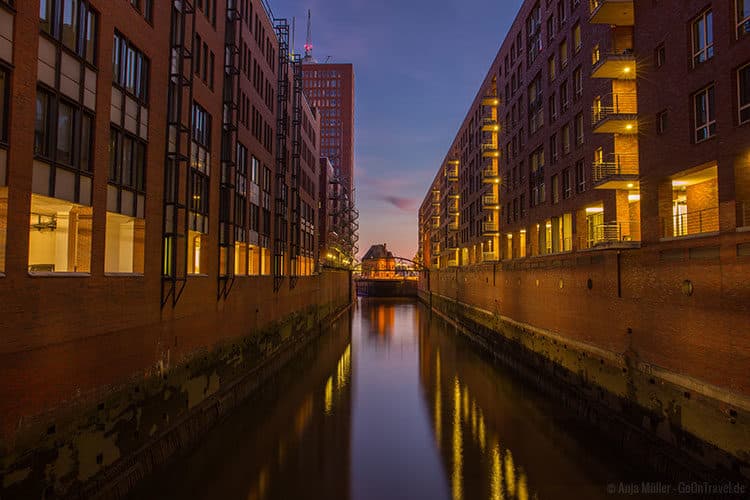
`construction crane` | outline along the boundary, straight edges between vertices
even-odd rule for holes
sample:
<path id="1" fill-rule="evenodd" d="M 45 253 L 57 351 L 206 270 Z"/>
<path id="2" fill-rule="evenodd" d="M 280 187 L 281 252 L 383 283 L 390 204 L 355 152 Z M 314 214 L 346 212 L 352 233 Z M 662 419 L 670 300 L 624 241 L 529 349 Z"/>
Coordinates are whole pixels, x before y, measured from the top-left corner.
<path id="1" fill-rule="evenodd" d="M 305 54 L 303 60 L 304 63 L 317 63 L 317 61 L 313 58 L 312 54 L 313 46 L 312 41 L 311 18 L 311 11 L 312 10 L 308 9 L 307 28 L 307 32 L 306 41 L 304 46 L 304 50 Z"/>

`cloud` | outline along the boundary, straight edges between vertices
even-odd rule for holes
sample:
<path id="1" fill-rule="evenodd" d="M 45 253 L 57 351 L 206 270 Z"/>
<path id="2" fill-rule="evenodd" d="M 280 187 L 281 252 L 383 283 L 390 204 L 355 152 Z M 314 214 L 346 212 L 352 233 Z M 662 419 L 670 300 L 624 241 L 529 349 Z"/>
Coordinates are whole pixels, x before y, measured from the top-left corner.
<path id="1" fill-rule="evenodd" d="M 413 212 L 417 207 L 418 201 L 414 198 L 405 198 L 393 196 L 385 196 L 380 198 L 380 199 L 389 203 L 400 210 L 407 212 Z"/>

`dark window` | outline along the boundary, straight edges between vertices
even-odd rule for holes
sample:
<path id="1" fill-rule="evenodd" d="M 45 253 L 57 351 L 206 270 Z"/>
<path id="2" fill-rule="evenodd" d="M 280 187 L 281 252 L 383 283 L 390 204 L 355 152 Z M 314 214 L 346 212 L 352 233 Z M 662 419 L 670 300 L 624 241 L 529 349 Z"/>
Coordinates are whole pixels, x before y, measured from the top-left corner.
<path id="1" fill-rule="evenodd" d="M 750 121 L 750 64 L 749 64 L 738 70 L 739 105 L 739 123 L 742 124 Z"/>
<path id="2" fill-rule="evenodd" d="M 116 32 L 114 36 L 113 59 L 113 82 L 143 102 L 146 105 L 148 98 L 149 72 L 149 60 L 144 54 L 121 35 Z"/>
<path id="3" fill-rule="evenodd" d="M 665 109 L 664 111 L 657 113 L 656 122 L 657 120 L 657 134 L 661 135 L 661 134 L 665 133 L 668 126 L 668 113 Z"/>
<path id="4" fill-rule="evenodd" d="M 665 64 L 666 60 L 666 54 L 665 45 L 661 43 L 655 50 L 655 56 L 656 66 L 659 68 Z"/>
<path id="5" fill-rule="evenodd" d="M 699 16 L 692 24 L 693 48 L 693 64 L 697 65 L 706 61 L 712 58 L 714 54 L 714 43 L 713 30 L 712 11 L 708 10 Z"/>
<path id="6" fill-rule="evenodd" d="M 695 141 L 700 142 L 716 135 L 715 100 L 714 99 L 715 90 L 713 85 L 704 89 L 694 95 L 694 110 L 695 132 Z"/>
<path id="7" fill-rule="evenodd" d="M 36 100 L 35 123 L 34 148 L 35 154 L 44 157 L 49 157 L 49 149 L 50 137 L 49 128 L 51 95 L 44 91 L 38 89 Z"/>
<path id="8" fill-rule="evenodd" d="M 0 142 L 7 143 L 8 139 L 8 121 L 9 99 L 10 88 L 9 73 L 7 69 L 0 67 Z"/>
<path id="9" fill-rule="evenodd" d="M 40 29 L 62 43 L 62 44 L 92 65 L 95 63 L 96 40 L 98 15 L 91 7 L 87 0 L 40 0 Z"/>
<path id="10" fill-rule="evenodd" d="M 210 149 L 210 137 L 211 117 L 206 110 L 196 103 L 193 103 L 193 139 L 200 145 L 209 149 Z"/>

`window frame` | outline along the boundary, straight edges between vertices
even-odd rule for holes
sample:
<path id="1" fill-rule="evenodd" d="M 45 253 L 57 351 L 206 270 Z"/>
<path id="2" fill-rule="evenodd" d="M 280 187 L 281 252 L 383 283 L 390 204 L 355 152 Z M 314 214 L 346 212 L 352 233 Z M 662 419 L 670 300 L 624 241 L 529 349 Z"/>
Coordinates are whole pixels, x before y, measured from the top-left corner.
<path id="1" fill-rule="evenodd" d="M 737 87 L 737 104 L 738 114 L 737 116 L 739 125 L 750 123 L 750 99 L 746 104 L 742 105 L 742 78 L 741 73 L 744 69 L 748 72 L 747 85 L 750 86 L 750 62 L 749 62 L 739 67 L 736 71 Z M 747 111 L 748 116 L 744 121 L 742 118 L 743 111 Z M 749 89 L 747 93 L 750 93 Z"/>
<path id="2" fill-rule="evenodd" d="M 738 40 L 750 34 L 750 9 L 748 9 L 748 14 L 745 18 L 741 19 L 739 18 L 740 14 L 739 6 L 742 5 L 746 8 L 750 5 L 750 0 L 735 0 L 735 9 L 734 15 L 735 23 L 736 27 L 735 34 Z M 744 5 L 746 1 L 749 5 Z"/>
<path id="3" fill-rule="evenodd" d="M 715 84 L 711 83 L 700 90 L 692 94 L 693 120 L 693 141 L 697 144 L 703 142 L 716 136 L 717 122 L 715 114 Z M 696 99 L 704 94 L 706 114 L 706 122 L 699 125 L 698 118 L 698 110 L 696 106 Z M 698 132 L 702 130 L 706 131 L 705 137 L 700 138 Z M 713 99 L 714 103 L 712 106 L 709 92 L 713 93 Z M 713 111 L 713 120 L 710 118 Z"/>
<path id="4" fill-rule="evenodd" d="M 713 13 L 711 8 L 705 10 L 693 19 L 690 24 L 691 30 L 691 35 L 692 67 L 695 68 L 707 62 L 715 56 L 715 40 L 713 30 L 714 25 L 713 20 Z M 703 38 L 705 46 L 701 47 L 697 47 L 698 40 L 696 38 L 696 33 L 702 20 L 703 24 Z M 710 18 L 710 30 L 709 27 L 709 16 Z M 710 36 L 710 44 L 709 41 L 709 34 Z"/>
<path id="5" fill-rule="evenodd" d="M 39 23 L 40 34 L 48 38 L 60 47 L 81 61 L 93 68 L 98 67 L 99 46 L 100 12 L 93 8 L 89 0 L 46 0 L 49 10 L 49 31 L 42 23 L 41 13 L 43 4 L 40 2 L 39 12 L 40 16 Z M 63 38 L 64 9 L 67 4 L 72 4 L 76 6 L 75 19 L 75 47 L 71 47 Z M 89 49 L 90 45 L 92 49 L 89 58 Z M 89 23 L 93 19 L 93 28 Z M 89 32 L 93 30 L 93 35 Z"/>

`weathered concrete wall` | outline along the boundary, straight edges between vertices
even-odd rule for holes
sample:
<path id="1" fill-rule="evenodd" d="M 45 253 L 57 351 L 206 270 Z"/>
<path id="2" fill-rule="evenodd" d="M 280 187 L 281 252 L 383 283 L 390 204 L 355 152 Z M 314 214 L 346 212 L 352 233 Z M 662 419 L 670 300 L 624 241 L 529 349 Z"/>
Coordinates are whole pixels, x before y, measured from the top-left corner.
<path id="1" fill-rule="evenodd" d="M 750 339 L 747 335 L 750 324 L 750 283 L 747 279 L 749 263 L 730 240 L 718 246 L 688 248 L 689 243 L 666 251 L 597 252 L 587 256 L 560 256 L 526 260 L 521 264 L 507 263 L 433 272 L 421 280 L 420 298 L 448 318 L 481 336 L 489 347 L 511 352 L 508 361 L 522 356 L 540 370 L 538 377 L 559 378 L 589 400 L 600 401 L 636 428 L 643 429 L 712 468 L 750 475 Z"/>
<path id="2" fill-rule="evenodd" d="M 287 281 L 274 293 L 273 277 L 238 280 L 229 297 L 211 312 L 196 306 L 194 315 L 185 310 L 182 317 L 164 320 L 141 328 L 130 328 L 28 351 L 3 355 L 0 364 L 3 436 L 0 464 L 0 498 L 52 498 L 71 495 L 85 497 L 96 495 L 112 498 L 121 497 L 134 483 L 202 433 L 278 368 L 307 338 L 319 331 L 321 326 L 352 303 L 349 272 L 327 272 L 316 276 L 298 279 L 293 289 Z"/>

